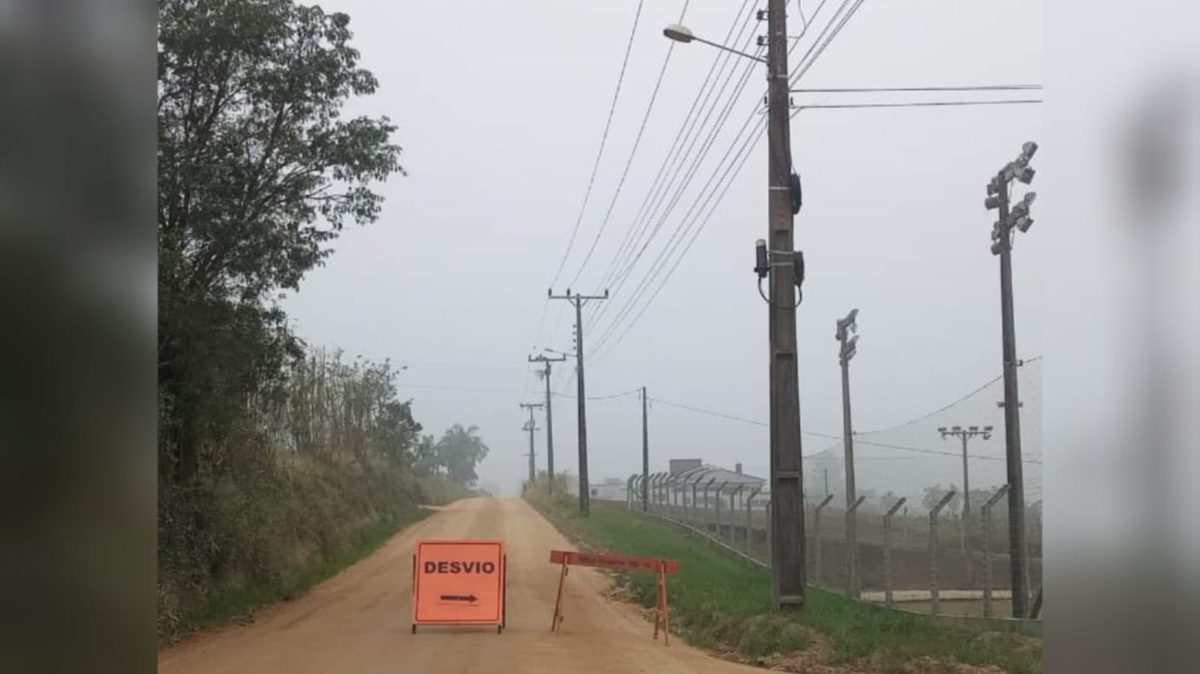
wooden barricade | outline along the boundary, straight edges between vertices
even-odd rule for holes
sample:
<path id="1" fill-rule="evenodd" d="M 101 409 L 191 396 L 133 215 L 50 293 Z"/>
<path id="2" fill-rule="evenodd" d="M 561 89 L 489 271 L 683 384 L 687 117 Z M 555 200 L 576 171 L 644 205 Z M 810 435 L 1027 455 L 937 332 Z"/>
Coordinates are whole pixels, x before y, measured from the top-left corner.
<path id="1" fill-rule="evenodd" d="M 584 566 L 622 571 L 639 571 L 655 573 L 657 577 L 654 636 L 656 640 L 661 629 L 665 645 L 669 645 L 669 611 L 666 575 L 676 573 L 679 568 L 678 562 L 674 560 L 555 550 L 550 550 L 550 563 L 560 565 L 560 576 L 551 631 L 557 631 L 562 621 L 563 589 L 569 566 Z"/>

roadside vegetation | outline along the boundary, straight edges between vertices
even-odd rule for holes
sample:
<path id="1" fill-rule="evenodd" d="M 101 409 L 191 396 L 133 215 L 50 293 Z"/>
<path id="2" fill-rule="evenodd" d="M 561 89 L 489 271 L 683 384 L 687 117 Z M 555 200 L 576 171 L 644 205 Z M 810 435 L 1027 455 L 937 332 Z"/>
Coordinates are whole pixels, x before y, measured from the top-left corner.
<path id="1" fill-rule="evenodd" d="M 279 301 L 333 253 L 332 245 L 345 226 L 373 224 L 383 204 L 376 185 L 402 170 L 389 119 L 344 115 L 348 101 L 374 93 L 377 79 L 358 65 L 359 54 L 350 44 L 349 16 L 283 0 L 165 0 L 159 3 L 157 104 L 158 264 L 158 637 L 168 639 L 193 628 L 239 616 L 266 602 L 292 597 L 373 550 L 404 525 L 422 516 L 418 505 L 444 503 L 475 487 L 475 466 L 488 452 L 474 428 L 455 425 L 439 438 L 426 435 L 397 391 L 393 365 L 311 347 L 294 334 Z"/>
<path id="2" fill-rule="evenodd" d="M 692 644 L 737 660 L 787 670 L 833 672 L 977 672 L 1001 670 L 1015 674 L 1041 673 L 1041 641 L 1029 637 L 942 625 L 927 617 L 865 605 L 810 586 L 806 610 L 795 615 L 776 612 L 770 606 L 770 577 L 766 570 L 748 564 L 672 526 L 618 508 L 593 506 L 590 518 L 578 518 L 575 499 L 561 491 L 547 496 L 541 480 L 526 492 L 526 499 L 578 544 L 589 549 L 680 560 L 680 571 L 668 579 L 672 625 Z M 617 574 L 618 584 L 628 592 L 631 600 L 645 607 L 654 606 L 656 581 L 648 574 Z"/>

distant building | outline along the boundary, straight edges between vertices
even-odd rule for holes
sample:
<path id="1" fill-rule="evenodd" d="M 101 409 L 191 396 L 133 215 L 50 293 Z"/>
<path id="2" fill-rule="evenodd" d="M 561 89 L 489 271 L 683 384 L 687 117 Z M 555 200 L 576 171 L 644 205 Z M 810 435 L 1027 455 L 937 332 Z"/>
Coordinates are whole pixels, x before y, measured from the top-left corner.
<path id="1" fill-rule="evenodd" d="M 669 459 L 669 472 L 673 475 L 698 468 L 702 466 L 702 459 Z"/>
<path id="2" fill-rule="evenodd" d="M 693 492 L 697 500 L 701 500 L 705 485 L 709 487 L 709 502 L 715 499 L 719 496 L 733 496 L 737 507 L 742 507 L 749 496 L 757 490 L 762 492 L 767 486 L 767 479 L 742 472 L 742 463 L 735 464 L 733 470 L 704 463 L 701 459 L 673 459 L 668 463 L 671 470 L 671 489 L 677 493 L 676 499 L 684 505 L 691 504 Z"/>
<path id="3" fill-rule="evenodd" d="M 627 482 L 618 478 L 609 478 L 601 483 L 594 483 L 590 485 L 591 498 L 596 499 L 604 500 L 625 501 L 627 494 Z"/>

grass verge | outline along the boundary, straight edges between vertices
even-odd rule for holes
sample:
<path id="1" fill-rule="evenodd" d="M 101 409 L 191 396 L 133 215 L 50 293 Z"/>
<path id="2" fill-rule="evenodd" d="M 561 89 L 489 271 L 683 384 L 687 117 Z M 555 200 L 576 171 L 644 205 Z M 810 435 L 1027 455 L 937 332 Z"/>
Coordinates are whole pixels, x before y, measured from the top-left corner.
<path id="1" fill-rule="evenodd" d="M 400 531 L 430 514 L 428 510 L 414 508 L 400 518 L 376 522 L 356 532 L 346 545 L 329 554 L 320 556 L 271 580 L 259 580 L 232 587 L 227 587 L 211 591 L 181 617 L 180 634 L 224 623 L 245 616 L 262 607 L 275 602 L 290 600 L 302 595 L 317 584 L 332 577 L 373 553 Z"/>
<path id="2" fill-rule="evenodd" d="M 593 508 L 590 518 L 576 517 L 570 499 L 548 497 L 535 488 L 527 491 L 525 497 L 567 535 L 589 548 L 625 554 L 679 559 L 681 570 L 668 581 L 673 624 L 690 643 L 761 664 L 781 656 L 806 651 L 826 666 L 845 666 L 854 671 L 944 671 L 938 665 L 993 666 L 1014 674 L 1037 674 L 1041 672 L 1041 641 L 1011 634 L 942 625 L 927 617 L 869 606 L 810 586 L 806 610 L 796 614 L 777 613 L 770 607 L 770 581 L 768 571 L 749 565 L 669 525 L 618 509 Z M 618 575 L 637 603 L 648 607 L 654 604 L 655 582 L 650 574 Z"/>

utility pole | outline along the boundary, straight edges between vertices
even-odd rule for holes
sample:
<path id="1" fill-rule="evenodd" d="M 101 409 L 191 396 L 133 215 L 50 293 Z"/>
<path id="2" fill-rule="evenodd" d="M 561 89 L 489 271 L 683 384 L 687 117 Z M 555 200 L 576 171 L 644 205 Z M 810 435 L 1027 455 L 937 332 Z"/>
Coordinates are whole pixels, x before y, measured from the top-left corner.
<path id="1" fill-rule="evenodd" d="M 757 12 L 758 20 L 767 19 L 767 59 L 698 37 L 687 27 L 671 23 L 662 31 L 666 38 L 682 43 L 699 42 L 766 64 L 768 71 L 767 119 L 769 224 L 767 238 L 756 241 L 756 273 L 759 279 L 759 291 L 769 306 L 770 457 L 770 503 L 768 525 L 773 606 L 777 608 L 802 609 L 805 603 L 806 551 L 796 329 L 797 294 L 804 277 L 803 255 L 793 248 L 793 219 L 802 206 L 800 179 L 793 171 L 790 146 L 790 110 L 786 0 L 767 0 L 767 10 Z M 769 275 L 769 294 L 763 294 L 762 281 Z"/>
<path id="2" fill-rule="evenodd" d="M 567 300 L 574 305 L 576 315 L 575 334 L 577 397 L 578 448 L 579 478 L 579 510 L 581 515 L 586 516 L 590 513 L 590 497 L 588 475 L 586 420 L 586 399 L 584 369 L 584 348 L 582 314 L 582 307 L 585 302 L 591 300 L 606 300 L 610 296 L 607 290 L 601 295 L 584 295 L 574 293 L 568 288 L 565 295 L 554 295 L 552 289 L 548 289 L 548 298 Z"/>
<path id="3" fill-rule="evenodd" d="M 519 406 L 529 410 L 529 420 L 522 429 L 529 431 L 529 485 L 533 486 L 536 476 L 535 451 L 534 453 L 535 445 L 534 434 L 536 430 L 534 415 L 534 410 L 543 407 L 543 403 L 520 403 Z"/>
<path id="4" fill-rule="evenodd" d="M 1011 208 L 1009 192 L 1013 178 L 1026 185 L 1032 181 L 1035 171 L 1028 164 L 1037 149 L 1037 144 L 1031 141 L 1023 144 L 1022 151 L 1017 159 L 1003 167 L 987 185 L 986 209 L 998 209 L 999 219 L 994 223 L 991 251 L 1000 258 L 1005 435 L 1008 485 L 1010 568 L 1012 583 L 1013 618 L 1027 618 L 1028 585 L 1025 542 L 1023 472 L 1020 437 L 1020 415 L 1017 370 L 1019 363 L 1016 356 L 1011 257 L 1014 228 L 1025 233 L 1033 223 L 1028 211 L 1036 196 L 1035 192 L 1027 192 L 1019 203 Z"/>
<path id="5" fill-rule="evenodd" d="M 851 338 L 849 334 L 857 332 L 856 320 L 858 309 L 852 309 L 846 317 L 837 320 L 835 338 L 840 342 L 839 357 L 842 385 L 843 433 L 846 491 L 846 504 L 845 521 L 847 548 L 846 560 L 847 568 L 847 590 L 851 597 L 858 598 L 857 514 L 854 506 L 857 498 L 853 444 L 853 432 L 849 385 L 849 362 L 856 353 L 857 334 Z"/>
<path id="6" fill-rule="evenodd" d="M 648 485 L 649 469 L 648 428 L 647 402 L 647 395 L 646 388 L 644 385 L 641 389 L 642 415 L 642 499 L 643 511 L 648 511 Z"/>
<path id="7" fill-rule="evenodd" d="M 769 0 L 767 14 L 769 205 L 768 259 L 770 268 L 769 319 L 770 372 L 771 514 L 772 551 L 771 556 L 773 603 L 778 608 L 803 608 L 805 600 L 806 569 L 796 324 L 796 293 L 803 278 L 802 259 L 793 249 L 793 217 L 799 209 L 800 194 L 791 161 L 789 73 L 787 59 L 786 0 Z"/>
<path id="8" fill-rule="evenodd" d="M 968 461 L 968 443 L 971 438 L 979 436 L 984 440 L 990 439 L 993 427 L 989 425 L 982 428 L 978 426 L 970 426 L 965 428 L 961 426 L 945 427 L 939 427 L 938 431 L 943 439 L 950 437 L 957 437 L 961 438 L 962 454 L 962 467 L 963 479 L 962 488 L 963 498 L 961 538 L 961 548 L 966 553 L 969 533 L 968 529 L 970 520 L 970 495 Z"/>
<path id="9" fill-rule="evenodd" d="M 544 364 L 544 369 L 538 372 L 545 383 L 545 406 L 547 441 L 547 459 L 548 491 L 553 493 L 554 477 L 554 464 L 551 385 L 552 363 L 566 361 L 566 355 L 561 355 L 556 358 L 540 354 L 536 356 L 527 356 L 529 362 L 540 362 Z"/>

